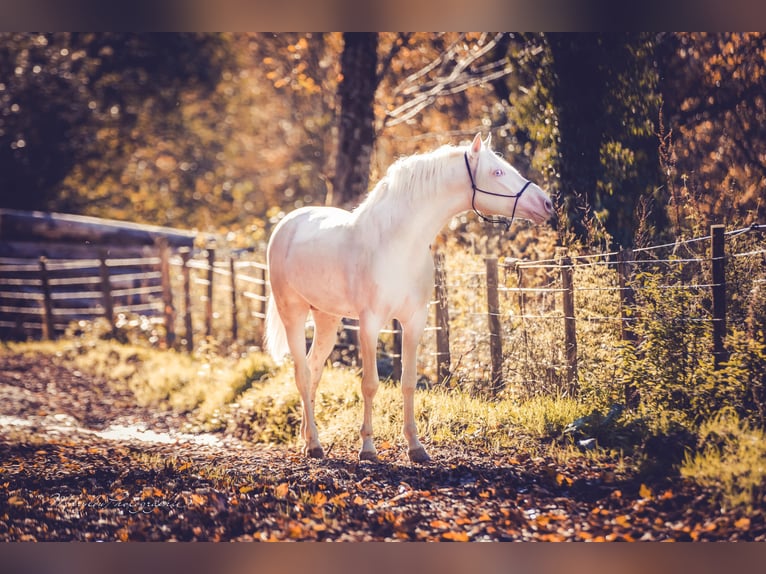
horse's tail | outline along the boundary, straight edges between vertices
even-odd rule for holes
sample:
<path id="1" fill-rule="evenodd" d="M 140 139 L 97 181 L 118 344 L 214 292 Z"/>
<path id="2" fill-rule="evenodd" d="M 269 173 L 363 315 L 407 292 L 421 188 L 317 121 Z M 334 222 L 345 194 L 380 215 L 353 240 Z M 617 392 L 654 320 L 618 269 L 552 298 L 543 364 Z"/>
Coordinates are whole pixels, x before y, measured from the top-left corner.
<path id="1" fill-rule="evenodd" d="M 276 363 L 281 364 L 284 360 L 284 356 L 289 353 L 289 349 L 285 327 L 279 314 L 273 295 L 269 296 L 266 318 L 265 347 Z"/>

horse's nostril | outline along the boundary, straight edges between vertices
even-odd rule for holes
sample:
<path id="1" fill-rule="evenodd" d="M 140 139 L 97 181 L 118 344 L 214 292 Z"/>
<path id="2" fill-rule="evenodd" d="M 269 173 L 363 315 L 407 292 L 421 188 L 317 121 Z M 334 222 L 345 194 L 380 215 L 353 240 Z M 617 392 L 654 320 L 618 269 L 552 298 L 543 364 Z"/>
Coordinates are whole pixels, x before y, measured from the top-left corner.
<path id="1" fill-rule="evenodd" d="M 544 206 L 547 212 L 549 213 L 553 213 L 553 205 L 551 200 L 550 199 L 546 199 L 544 203 Z"/>

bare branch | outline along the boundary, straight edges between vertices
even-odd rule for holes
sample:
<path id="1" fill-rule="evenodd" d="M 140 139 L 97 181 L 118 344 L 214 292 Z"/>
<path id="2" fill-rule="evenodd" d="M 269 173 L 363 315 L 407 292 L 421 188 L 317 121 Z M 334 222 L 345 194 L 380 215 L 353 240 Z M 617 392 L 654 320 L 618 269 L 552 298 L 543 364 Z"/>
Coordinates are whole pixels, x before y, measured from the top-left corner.
<path id="1" fill-rule="evenodd" d="M 465 48 L 465 34 L 461 34 L 446 50 L 421 69 L 411 74 L 394 89 L 394 98 L 410 98 L 387 113 L 383 121 L 383 126 L 394 126 L 409 120 L 429 106 L 440 96 L 454 95 L 485 83 L 496 81 L 512 72 L 512 67 L 506 60 L 501 59 L 486 63 L 479 63 L 481 59 L 491 52 L 502 38 L 504 33 L 498 33 L 488 40 L 488 34 L 484 34 L 471 47 Z"/>

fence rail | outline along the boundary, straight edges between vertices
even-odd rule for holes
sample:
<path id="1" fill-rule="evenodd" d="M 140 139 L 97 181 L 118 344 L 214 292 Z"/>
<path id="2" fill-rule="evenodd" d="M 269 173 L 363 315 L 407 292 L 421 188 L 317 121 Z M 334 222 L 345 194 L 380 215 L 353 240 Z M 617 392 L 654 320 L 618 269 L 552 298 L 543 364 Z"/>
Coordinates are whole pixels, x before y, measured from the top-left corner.
<path id="1" fill-rule="evenodd" d="M 756 285 L 762 282 L 766 249 L 757 246 L 726 254 L 726 242 L 748 232 L 764 231 L 763 225 L 727 231 L 721 226 L 713 226 L 709 235 L 656 246 L 594 254 L 570 254 L 561 249 L 553 258 L 531 261 L 492 256 L 486 258 L 482 269 L 449 271 L 449 263 L 439 251 L 434 256 L 436 271 L 432 318 L 421 354 L 430 364 L 427 368 L 438 382 L 456 374 L 465 356 L 486 345 L 489 385 L 494 392 L 501 391 L 509 377 L 509 356 L 514 355 L 514 364 L 531 363 L 533 330 L 558 326 L 561 345 L 546 357 L 547 376 L 558 379 L 562 392 L 578 393 L 578 369 L 586 351 L 577 341 L 585 326 L 609 330 L 602 347 L 616 350 L 622 342 L 635 342 L 634 325 L 639 319 L 635 301 L 638 293 L 650 287 L 637 279 L 644 269 L 705 269 L 704 280 L 668 282 L 651 288 L 692 291 L 710 298 L 709 313 L 681 320 L 711 324 L 713 345 L 711 350 L 717 366 L 726 360 L 725 337 L 727 330 L 727 262 L 751 261 L 762 272 L 750 280 Z M 112 257 L 104 248 L 96 257 L 29 260 L 17 257 L 0 258 L 0 332 L 4 338 L 36 336 L 54 339 L 73 322 L 104 318 L 112 332 L 124 325 L 142 324 L 157 343 L 193 350 L 204 338 L 260 345 L 268 295 L 268 269 L 255 253 L 217 249 L 174 248 L 161 238 L 141 256 Z M 392 376 L 400 374 L 401 329 L 397 322 L 383 332 L 382 354 L 392 362 Z M 484 283 L 486 298 L 474 308 L 459 308 L 451 293 Z M 449 335 L 454 318 L 467 314 L 486 323 L 460 327 L 461 337 L 472 336 L 474 343 L 461 346 Z M 338 345 L 352 361 L 356 361 L 356 324 L 345 322 Z M 580 280 L 584 273 L 606 274 L 598 286 Z M 593 298 L 609 299 L 595 312 L 589 302 Z M 629 403 L 634 390 L 625 388 L 626 399 Z"/>

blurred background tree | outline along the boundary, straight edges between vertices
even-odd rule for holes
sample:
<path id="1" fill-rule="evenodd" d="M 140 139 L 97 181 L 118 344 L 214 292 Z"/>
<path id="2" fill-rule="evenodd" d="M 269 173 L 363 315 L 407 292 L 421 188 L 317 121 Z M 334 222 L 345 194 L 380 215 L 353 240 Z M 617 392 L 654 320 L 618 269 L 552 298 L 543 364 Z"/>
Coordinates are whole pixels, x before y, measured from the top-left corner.
<path id="1" fill-rule="evenodd" d="M 763 34 L 512 34 L 508 33 L 234 34 L 7 34 L 0 34 L 0 189 L 2 207 L 64 211 L 214 231 L 245 230 L 249 240 L 262 239 L 281 213 L 311 202 L 353 206 L 396 157 L 470 139 L 477 131 L 492 132 L 494 147 L 523 172 L 553 192 L 564 216 L 559 241 L 610 239 L 622 244 L 678 233 L 692 233 L 714 221 L 747 223 L 763 219 L 764 166 L 766 161 L 764 83 L 766 44 Z"/>

